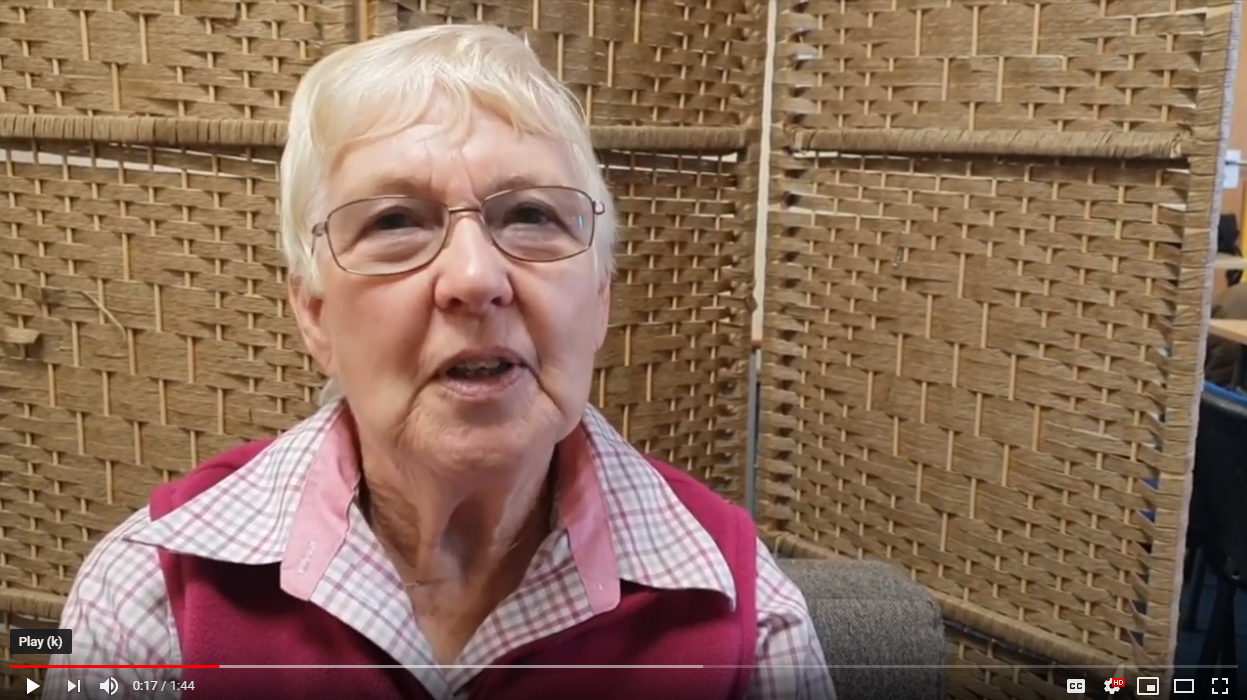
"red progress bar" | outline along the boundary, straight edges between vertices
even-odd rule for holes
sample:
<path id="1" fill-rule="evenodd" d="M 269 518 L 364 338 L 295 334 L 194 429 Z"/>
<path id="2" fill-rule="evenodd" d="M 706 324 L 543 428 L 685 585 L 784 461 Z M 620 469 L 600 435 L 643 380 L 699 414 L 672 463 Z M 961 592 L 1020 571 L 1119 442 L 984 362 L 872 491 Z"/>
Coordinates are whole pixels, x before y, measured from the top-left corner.
<path id="1" fill-rule="evenodd" d="M 197 669 L 220 668 L 220 665 L 29 665 L 12 664 L 10 668 L 17 669 Z"/>

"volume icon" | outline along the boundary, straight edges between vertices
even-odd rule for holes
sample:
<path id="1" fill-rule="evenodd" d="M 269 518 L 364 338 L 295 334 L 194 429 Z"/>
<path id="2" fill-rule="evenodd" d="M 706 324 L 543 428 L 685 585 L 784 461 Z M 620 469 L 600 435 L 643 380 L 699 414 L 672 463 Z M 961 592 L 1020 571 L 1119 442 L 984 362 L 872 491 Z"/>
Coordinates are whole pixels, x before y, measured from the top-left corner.
<path id="1" fill-rule="evenodd" d="M 100 682 L 99 689 L 111 695 L 113 695 L 117 693 L 119 689 L 119 684 L 115 679 L 111 677 L 105 681 Z"/>

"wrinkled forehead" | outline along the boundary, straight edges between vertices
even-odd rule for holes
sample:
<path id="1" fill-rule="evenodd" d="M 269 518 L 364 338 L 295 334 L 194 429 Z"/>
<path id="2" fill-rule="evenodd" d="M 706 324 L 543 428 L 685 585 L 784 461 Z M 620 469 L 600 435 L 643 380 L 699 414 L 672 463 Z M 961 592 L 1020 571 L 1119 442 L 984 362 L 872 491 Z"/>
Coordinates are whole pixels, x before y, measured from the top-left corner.
<path id="1" fill-rule="evenodd" d="M 557 136 L 538 133 L 477 104 L 464 111 L 444 102 L 434 101 L 415 117 L 381 119 L 343 144 L 331 158 L 327 195 L 338 202 L 389 194 L 405 194 L 441 197 L 466 187 L 479 197 L 510 189 L 548 185 L 584 188 L 585 180 L 571 144 Z"/>

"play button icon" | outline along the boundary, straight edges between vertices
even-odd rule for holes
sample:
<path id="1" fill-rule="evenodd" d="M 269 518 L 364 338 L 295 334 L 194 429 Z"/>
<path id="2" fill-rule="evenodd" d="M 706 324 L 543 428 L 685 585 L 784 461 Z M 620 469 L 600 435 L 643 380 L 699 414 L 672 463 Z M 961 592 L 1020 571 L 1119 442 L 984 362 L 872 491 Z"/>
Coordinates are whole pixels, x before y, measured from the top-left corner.
<path id="1" fill-rule="evenodd" d="M 40 687 L 40 684 L 37 683 L 30 679 L 27 679 L 26 683 L 27 687 L 27 694 L 29 694 Z"/>

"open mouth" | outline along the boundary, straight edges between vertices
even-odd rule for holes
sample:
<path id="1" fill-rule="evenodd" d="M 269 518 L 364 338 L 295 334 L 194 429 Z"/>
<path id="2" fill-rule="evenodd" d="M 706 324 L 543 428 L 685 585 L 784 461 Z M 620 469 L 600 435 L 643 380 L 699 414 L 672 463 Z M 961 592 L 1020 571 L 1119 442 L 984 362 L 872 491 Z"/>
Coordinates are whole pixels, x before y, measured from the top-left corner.
<path id="1" fill-rule="evenodd" d="M 500 359 L 492 359 L 494 360 L 468 361 L 452 365 L 446 371 L 447 376 L 455 379 L 468 380 L 476 380 L 500 377 L 517 368 L 517 364 L 508 360 Z"/>

